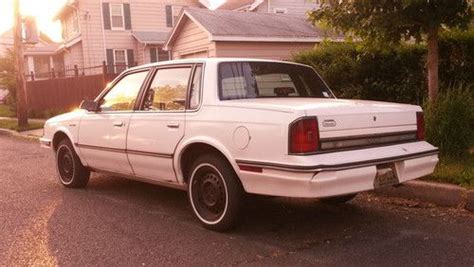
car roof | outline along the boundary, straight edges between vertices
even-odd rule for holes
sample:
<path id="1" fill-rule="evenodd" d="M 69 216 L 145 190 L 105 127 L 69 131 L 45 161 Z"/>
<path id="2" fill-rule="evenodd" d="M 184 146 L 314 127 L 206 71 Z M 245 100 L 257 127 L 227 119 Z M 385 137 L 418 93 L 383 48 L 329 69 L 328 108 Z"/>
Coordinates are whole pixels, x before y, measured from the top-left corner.
<path id="1" fill-rule="evenodd" d="M 172 65 L 177 64 L 185 64 L 208 63 L 232 62 L 262 62 L 281 63 L 299 65 L 307 66 L 308 65 L 301 64 L 294 62 L 278 60 L 263 59 L 251 58 L 227 58 L 221 57 L 223 58 L 201 58 L 181 59 L 165 61 L 153 63 L 146 64 L 138 66 L 128 69 L 130 71 L 146 68 L 150 68 L 160 66 Z"/>

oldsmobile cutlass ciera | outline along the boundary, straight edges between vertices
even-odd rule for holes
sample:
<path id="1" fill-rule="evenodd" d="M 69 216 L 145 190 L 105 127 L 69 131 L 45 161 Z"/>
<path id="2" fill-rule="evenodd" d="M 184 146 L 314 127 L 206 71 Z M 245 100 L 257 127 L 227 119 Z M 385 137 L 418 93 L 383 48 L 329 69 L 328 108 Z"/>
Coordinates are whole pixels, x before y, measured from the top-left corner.
<path id="1" fill-rule="evenodd" d="M 359 192 L 402 183 L 432 173 L 438 161 L 438 149 L 424 140 L 424 123 L 422 110 L 419 106 L 368 101 L 337 99 L 319 75 L 310 66 L 278 61 L 247 59 L 216 58 L 179 60 L 140 66 L 127 70 L 114 80 L 94 101 L 82 101 L 81 110 L 55 117 L 46 122 L 41 144 L 52 149 L 56 156 L 57 172 L 61 183 L 66 187 L 79 188 L 87 185 L 91 172 L 105 172 L 151 183 L 187 190 L 193 213 L 206 228 L 221 231 L 231 228 L 237 222 L 245 193 L 300 198 L 318 198 L 330 202 L 347 202 Z"/>

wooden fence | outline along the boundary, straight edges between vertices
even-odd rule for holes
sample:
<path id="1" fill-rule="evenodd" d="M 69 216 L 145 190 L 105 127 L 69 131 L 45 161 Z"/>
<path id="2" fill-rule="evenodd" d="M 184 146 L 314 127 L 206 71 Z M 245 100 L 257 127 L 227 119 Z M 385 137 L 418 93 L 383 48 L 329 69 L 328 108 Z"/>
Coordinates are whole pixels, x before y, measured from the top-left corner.
<path id="1" fill-rule="evenodd" d="M 117 74 L 99 74 L 95 75 L 91 75 L 65 78 L 59 78 L 47 80 L 27 81 L 27 97 L 28 109 L 34 112 L 38 112 L 50 110 L 71 110 L 79 106 L 82 100 L 87 99 L 93 99 L 105 88 L 106 84 L 115 78 Z"/>

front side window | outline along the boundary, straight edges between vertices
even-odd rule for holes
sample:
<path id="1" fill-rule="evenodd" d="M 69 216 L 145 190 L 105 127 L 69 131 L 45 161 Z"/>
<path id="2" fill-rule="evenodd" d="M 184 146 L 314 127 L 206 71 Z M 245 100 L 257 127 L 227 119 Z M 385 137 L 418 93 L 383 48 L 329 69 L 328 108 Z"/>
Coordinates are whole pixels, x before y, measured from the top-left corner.
<path id="1" fill-rule="evenodd" d="M 190 67 L 184 67 L 180 68 L 159 69 L 154 78 L 150 87 L 147 92 L 143 109 L 146 110 L 157 111 L 180 111 L 185 110 L 186 104 L 186 95 L 191 69 Z"/>
<path id="2" fill-rule="evenodd" d="M 113 87 L 106 95 L 102 98 L 100 107 L 102 111 L 129 111 L 133 110 L 141 87 L 149 71 L 143 71 L 129 74 L 124 77 L 117 83 Z"/>
<path id="3" fill-rule="evenodd" d="M 124 29 L 124 24 L 123 5 L 121 4 L 110 4 L 111 19 L 111 23 L 112 29 Z"/>
<path id="4" fill-rule="evenodd" d="M 226 62 L 219 64 L 219 91 L 221 100 L 257 98 L 282 97 L 301 97 L 324 98 L 331 98 L 333 95 L 321 79 L 312 68 L 294 64 L 266 62 Z"/>

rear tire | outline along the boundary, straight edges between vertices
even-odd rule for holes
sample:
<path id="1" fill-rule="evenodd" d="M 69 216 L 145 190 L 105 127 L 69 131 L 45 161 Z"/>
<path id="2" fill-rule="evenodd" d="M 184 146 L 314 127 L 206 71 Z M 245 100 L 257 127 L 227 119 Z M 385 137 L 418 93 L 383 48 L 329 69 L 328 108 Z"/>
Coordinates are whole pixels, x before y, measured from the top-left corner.
<path id="1" fill-rule="evenodd" d="M 192 165 L 189 172 L 188 193 L 189 200 L 195 215 L 204 227 L 211 230 L 221 232 L 231 229 L 237 225 L 242 204 L 244 191 L 240 182 L 232 167 L 227 161 L 218 155 L 210 154 L 205 154 L 197 158 Z"/>
<path id="2" fill-rule="evenodd" d="M 357 195 L 357 193 L 353 194 L 351 194 L 339 196 L 323 198 L 320 199 L 320 201 L 326 204 L 334 205 L 343 204 L 350 201 L 356 197 Z"/>
<path id="3" fill-rule="evenodd" d="M 62 185 L 69 188 L 82 188 L 86 186 L 89 180 L 90 176 L 90 171 L 85 168 L 82 164 L 78 156 L 75 152 L 74 147 L 68 139 L 64 139 L 59 142 L 57 147 L 56 154 L 56 167 L 59 179 Z"/>

